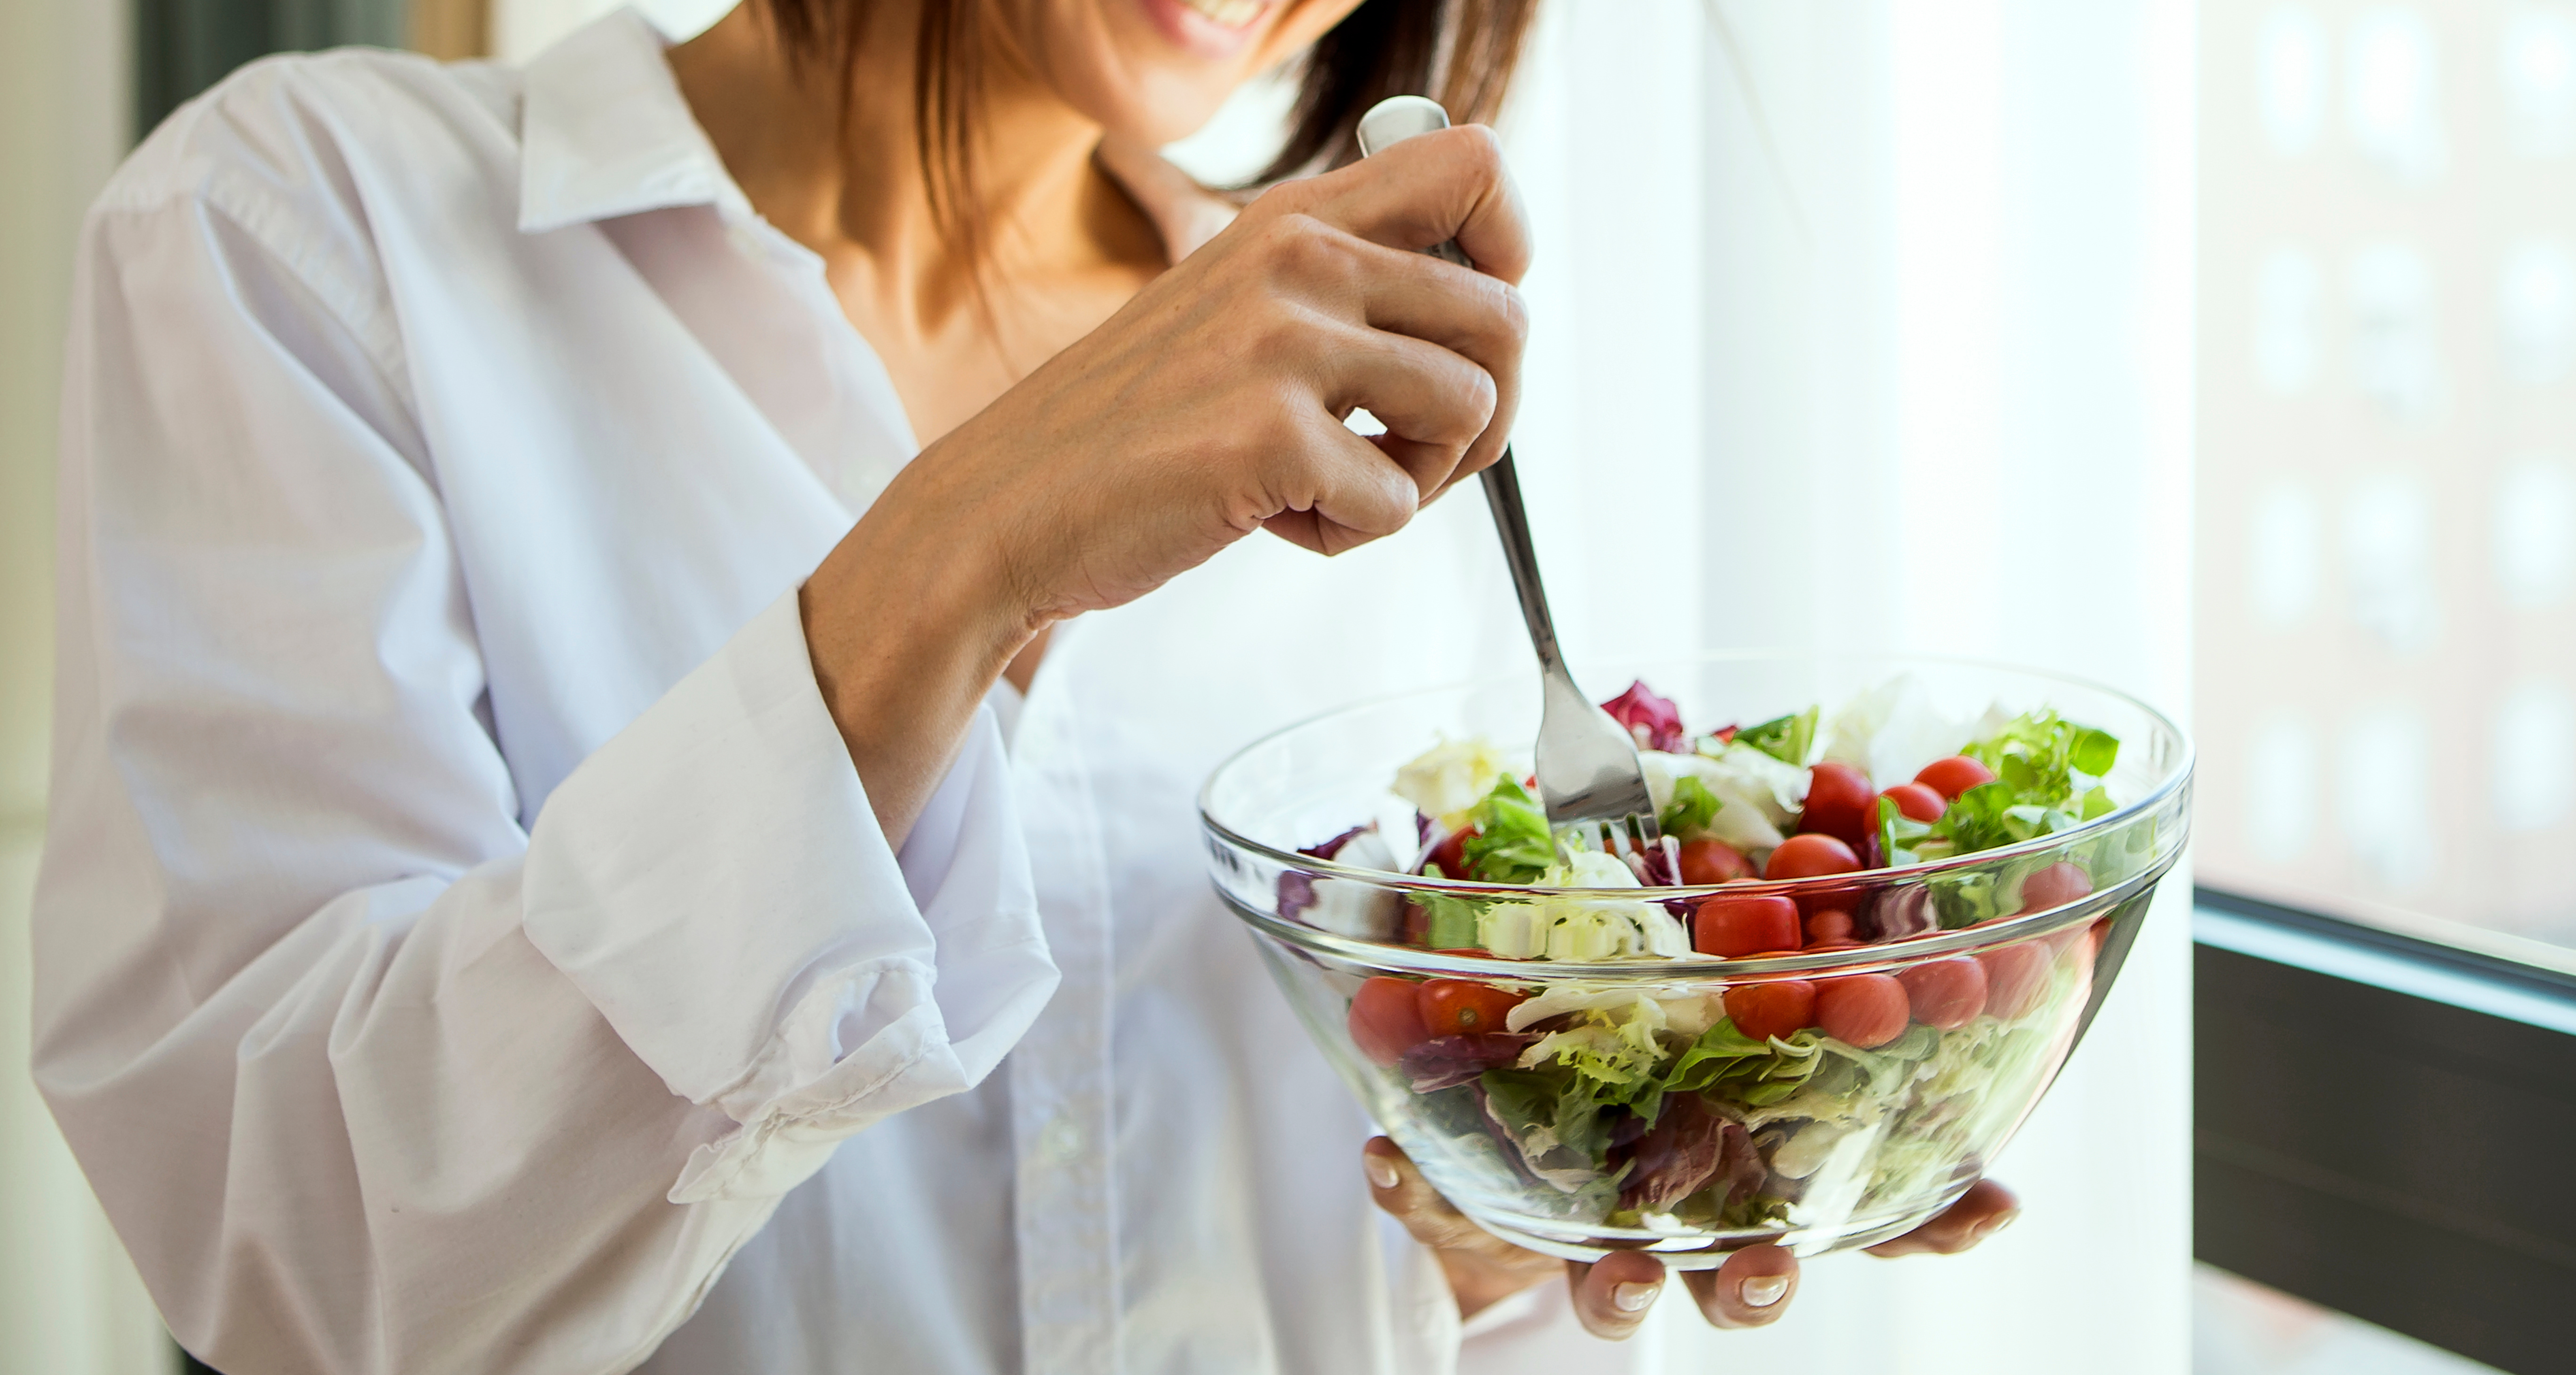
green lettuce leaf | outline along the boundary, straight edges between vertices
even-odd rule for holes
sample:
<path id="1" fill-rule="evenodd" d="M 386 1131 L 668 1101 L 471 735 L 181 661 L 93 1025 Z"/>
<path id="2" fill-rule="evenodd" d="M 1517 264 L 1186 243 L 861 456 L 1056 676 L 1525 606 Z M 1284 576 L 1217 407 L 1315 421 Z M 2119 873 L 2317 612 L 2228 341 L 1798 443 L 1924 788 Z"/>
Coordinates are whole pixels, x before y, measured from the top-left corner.
<path id="1" fill-rule="evenodd" d="M 1919 822 L 1907 817 L 1893 800 L 1882 796 L 1876 801 L 1882 852 L 1889 867 L 1895 867 L 1944 857 L 1955 852 L 1948 840 L 1934 835 L 1934 824 Z"/>
<path id="2" fill-rule="evenodd" d="M 1695 775 L 1680 774 L 1674 781 L 1670 803 L 1658 814 L 1662 834 L 1686 841 L 1697 838 L 1709 830 L 1723 802 Z"/>
<path id="3" fill-rule="evenodd" d="M 1469 818 L 1478 831 L 1464 842 L 1463 851 L 1474 878 L 1483 882 L 1525 884 L 1539 878 L 1556 860 L 1555 844 L 1544 811 L 1518 779 L 1505 775 L 1472 810 Z"/>
<path id="4" fill-rule="evenodd" d="M 1961 752 L 1995 772 L 1995 780 L 1965 791 L 1930 828 L 1927 838 L 1913 847 L 1921 857 L 1979 852 L 2071 829 L 2112 809 L 2112 799 L 2099 781 L 2115 764 L 2120 742 L 2106 732 L 2068 722 L 2052 710 L 2041 709 L 2014 719 L 1989 739 L 1969 743 Z"/>
<path id="5" fill-rule="evenodd" d="M 1479 1077 L 1495 1116 L 1522 1142 L 1553 1140 L 1554 1145 L 1577 1153 L 1598 1170 L 1606 1161 L 1613 1121 L 1599 1083 L 1563 1067 L 1547 1066 L 1530 1069 L 1494 1069 Z M 1538 1129 L 1545 1129 L 1546 1137 L 1533 1136 Z M 1541 1157 L 1553 1153 L 1542 1149 Z"/>
<path id="6" fill-rule="evenodd" d="M 1439 950 L 1471 949 L 1479 946 L 1478 923 L 1484 905 L 1470 900 L 1426 892 L 1415 894 L 1414 900 L 1424 907 L 1428 918 L 1425 940 L 1428 948 Z M 1445 877 L 1436 864 L 1428 867 L 1436 876 Z"/>
<path id="7" fill-rule="evenodd" d="M 1806 767 L 1820 717 L 1820 707 L 1812 706 L 1805 711 L 1742 729 L 1735 737 L 1736 743 L 1748 745 L 1794 766 Z"/>
<path id="8" fill-rule="evenodd" d="M 2078 776 L 2097 782 L 2109 773 L 2116 761 L 2120 741 L 2103 731 L 2069 722 L 2050 709 L 2039 709 L 2015 718 L 1990 738 L 1968 744 L 1961 752 L 1987 766 L 2012 791 L 2016 803 L 2068 810 L 2086 786 Z"/>

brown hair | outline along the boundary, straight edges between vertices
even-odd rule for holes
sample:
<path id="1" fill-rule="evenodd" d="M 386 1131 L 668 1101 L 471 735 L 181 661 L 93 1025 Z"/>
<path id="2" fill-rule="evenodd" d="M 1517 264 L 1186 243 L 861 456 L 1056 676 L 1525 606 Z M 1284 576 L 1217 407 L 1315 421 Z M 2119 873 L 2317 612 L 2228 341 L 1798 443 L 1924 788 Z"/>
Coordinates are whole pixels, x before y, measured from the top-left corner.
<path id="1" fill-rule="evenodd" d="M 1377 101 L 1398 94 L 1433 95 L 1459 122 L 1490 122 L 1498 114 L 1535 10 L 1536 0 L 1367 0 L 1317 41 L 1304 59 L 1292 130 L 1278 155 L 1256 178 L 1256 184 L 1345 163 L 1356 157 L 1357 120 Z M 975 155 L 965 120 L 980 91 L 983 69 L 978 27 L 982 0 L 922 0 L 915 49 L 914 108 L 917 150 L 936 220 L 953 242 L 978 251 L 986 235 L 974 202 Z M 863 29 L 856 12 L 868 0 L 763 0 L 780 39 L 800 63 L 849 62 Z"/>

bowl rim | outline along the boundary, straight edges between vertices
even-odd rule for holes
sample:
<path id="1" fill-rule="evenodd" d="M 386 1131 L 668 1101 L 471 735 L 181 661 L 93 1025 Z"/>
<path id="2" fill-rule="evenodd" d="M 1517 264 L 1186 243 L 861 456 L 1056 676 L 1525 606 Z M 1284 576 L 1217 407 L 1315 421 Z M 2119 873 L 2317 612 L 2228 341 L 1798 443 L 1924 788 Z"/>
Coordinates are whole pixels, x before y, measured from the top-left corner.
<path id="1" fill-rule="evenodd" d="M 1197 808 L 1202 829 L 1210 838 L 1320 879 L 1337 878 L 1395 891 L 1502 900 L 1531 895 L 1576 896 L 1606 901 L 1690 901 L 1717 894 L 1814 896 L 1850 888 L 1854 883 L 1925 882 L 1951 873 L 2004 865 L 2074 844 L 2156 811 L 2190 787 L 2198 762 L 2195 742 L 2168 715 L 2135 695 L 2096 680 L 1994 660 L 1920 653 L 1812 652 L 1774 649 L 1720 651 L 1645 660 L 1675 665 L 1858 661 L 1999 671 L 2101 693 L 2137 709 L 2176 740 L 2181 751 L 2167 775 L 2144 795 L 2104 815 L 2030 840 L 1935 861 L 1807 878 L 1645 888 L 1551 888 L 1396 874 L 1279 849 L 1244 835 L 1218 819 L 1211 808 L 1217 781 L 1254 751 L 1336 717 L 1403 700 L 1523 681 L 1523 675 L 1499 673 L 1363 698 L 1304 717 L 1260 735 L 1219 761 L 1199 790 Z M 1575 970 L 1654 969 L 1705 975 L 1723 967 L 1741 972 L 1814 968 L 1823 955 L 1882 949 L 1956 935 L 2021 928 L 2022 919 L 2100 905 L 2093 900 L 2132 888 L 2135 878 L 2160 879 L 2187 843 L 2187 839 L 2140 875 L 2064 907 L 1896 941 L 1764 960 L 1674 957 L 1576 964 L 1475 957 L 1460 967 Z M 1245 909 L 1228 894 L 1228 905 L 1262 927 L 1313 933 L 1328 943 L 1309 946 L 1345 958 L 1364 959 L 1367 951 L 1435 953 L 1382 942 L 1359 941 Z"/>

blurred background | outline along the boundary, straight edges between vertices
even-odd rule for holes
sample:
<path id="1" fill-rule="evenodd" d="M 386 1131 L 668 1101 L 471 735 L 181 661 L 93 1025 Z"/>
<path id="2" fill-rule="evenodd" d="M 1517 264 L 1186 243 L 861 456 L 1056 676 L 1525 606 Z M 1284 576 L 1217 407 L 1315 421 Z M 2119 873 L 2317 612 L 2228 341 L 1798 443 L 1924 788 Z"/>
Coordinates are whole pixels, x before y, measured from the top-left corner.
<path id="1" fill-rule="evenodd" d="M 2084 1049 L 2004 1161 L 2029 1210 L 2012 1232 L 1954 1263 L 1823 1261 L 1778 1329 L 1720 1337 L 1669 1311 L 1641 1338 L 1659 1369 L 1917 1372 L 2396 1375 L 2565 1369 L 2576 1223 L 2553 1148 L 2576 1132 L 2576 880 L 2557 869 L 2576 828 L 2576 4 L 2525 0 L 1552 0 L 1503 132 L 1539 230 L 1529 399 L 1515 443 L 1573 654 L 1716 646 L 1914 647 L 2024 661 L 2107 680 L 2167 708 L 2202 739 L 2198 885 L 2178 874 Z M 14 0 L 0 11 L 0 167 L 0 1060 L 0 1373 L 173 1371 L 176 1355 L 26 1079 L 26 899 L 43 822 L 53 405 L 70 250 L 83 207 L 138 134 L 244 59 L 353 41 L 516 61 L 612 6 L 599 0 Z M 1171 155 L 1208 180 L 1234 180 L 1267 159 L 1286 88 L 1264 85 Z M 723 0 L 652 0 L 637 7 L 676 37 L 712 21 Z"/>

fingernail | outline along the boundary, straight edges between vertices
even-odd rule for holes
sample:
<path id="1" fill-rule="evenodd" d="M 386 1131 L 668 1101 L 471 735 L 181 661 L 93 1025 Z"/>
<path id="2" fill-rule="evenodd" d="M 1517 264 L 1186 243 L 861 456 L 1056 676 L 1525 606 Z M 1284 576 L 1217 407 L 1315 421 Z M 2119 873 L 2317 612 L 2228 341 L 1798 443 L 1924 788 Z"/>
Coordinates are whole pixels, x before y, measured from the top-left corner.
<path id="1" fill-rule="evenodd" d="M 1654 1283 L 1640 1282 L 1625 1282 L 1615 1286 L 1611 1295 L 1614 1306 L 1622 1312 L 1635 1313 L 1644 1310 L 1653 1300 L 1660 1286 Z"/>
<path id="2" fill-rule="evenodd" d="M 1364 1155 L 1364 1170 L 1375 1187 L 1382 1190 L 1395 1188 L 1399 1182 L 1399 1174 L 1393 1162 L 1373 1153 Z"/>
<path id="3" fill-rule="evenodd" d="M 1979 1234 L 1980 1241 L 2004 1230 L 2019 1218 L 2021 1211 L 2016 1208 L 2009 1209 L 1990 1220 L 1981 1230 Z"/>
<path id="4" fill-rule="evenodd" d="M 1739 1294 L 1746 1305 L 1757 1308 L 1766 1308 L 1779 1302 L 1788 1293 L 1792 1279 L 1784 1274 L 1748 1278 L 1739 1284 Z"/>

